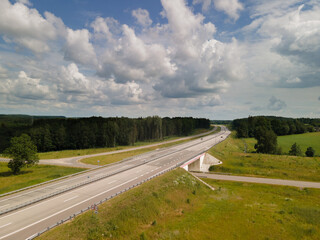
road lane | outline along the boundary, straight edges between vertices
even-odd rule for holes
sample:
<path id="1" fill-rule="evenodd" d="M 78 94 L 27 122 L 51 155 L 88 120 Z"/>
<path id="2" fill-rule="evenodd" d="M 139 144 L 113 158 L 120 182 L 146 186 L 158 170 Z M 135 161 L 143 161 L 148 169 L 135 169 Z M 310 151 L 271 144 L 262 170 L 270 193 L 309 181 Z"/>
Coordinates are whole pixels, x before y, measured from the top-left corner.
<path id="1" fill-rule="evenodd" d="M 210 136 L 204 137 L 203 140 L 196 140 L 169 148 L 163 151 L 154 151 L 115 165 L 74 177 L 74 182 L 69 179 L 61 181 L 61 185 L 55 182 L 53 186 L 49 185 L 40 186 L 38 190 L 27 193 L 16 194 L 20 197 L 12 196 L 8 197 L 8 204 L 15 200 L 24 201 L 41 196 L 42 194 L 62 186 L 69 185 L 78 184 L 91 178 L 94 178 L 103 173 L 109 174 L 122 168 L 122 171 L 118 173 L 86 185 L 77 188 L 28 206 L 0 216 L 0 226 L 10 223 L 12 223 L 0 229 L 0 239 L 24 239 L 56 223 L 62 219 L 65 219 L 75 213 L 92 205 L 125 189 L 141 182 L 162 171 L 176 166 L 183 163 L 201 153 L 206 149 L 221 140 L 221 134 L 226 136 L 230 133 L 224 129 L 221 133 Z"/>

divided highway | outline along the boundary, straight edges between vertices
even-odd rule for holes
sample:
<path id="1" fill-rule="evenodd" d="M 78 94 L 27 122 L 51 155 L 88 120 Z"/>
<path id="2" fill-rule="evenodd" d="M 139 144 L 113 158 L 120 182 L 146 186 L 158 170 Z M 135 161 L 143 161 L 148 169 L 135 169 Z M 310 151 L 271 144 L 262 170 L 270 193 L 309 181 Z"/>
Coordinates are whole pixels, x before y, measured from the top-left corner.
<path id="1" fill-rule="evenodd" d="M 62 220 L 96 203 L 145 180 L 163 171 L 180 165 L 198 155 L 206 151 L 214 145 L 224 140 L 231 133 L 225 127 L 221 127 L 221 132 L 168 148 L 160 149 L 137 156 L 127 160 L 110 166 L 101 168 L 82 174 L 35 188 L 0 198 L 0 217 L 0 240 L 5 239 L 25 239 Z"/>

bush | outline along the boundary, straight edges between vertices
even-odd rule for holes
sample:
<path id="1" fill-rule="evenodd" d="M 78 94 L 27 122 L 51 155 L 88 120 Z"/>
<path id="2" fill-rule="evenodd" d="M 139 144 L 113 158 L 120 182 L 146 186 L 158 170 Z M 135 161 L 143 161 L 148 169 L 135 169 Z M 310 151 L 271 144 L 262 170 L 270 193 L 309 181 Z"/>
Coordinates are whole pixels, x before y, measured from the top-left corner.
<path id="1" fill-rule="evenodd" d="M 308 147 L 305 153 L 307 157 L 314 157 L 315 153 L 315 151 L 312 147 Z"/>
<path id="2" fill-rule="evenodd" d="M 291 147 L 290 152 L 289 150 L 289 155 L 296 156 L 301 156 L 302 154 L 302 152 L 299 145 L 296 143 L 294 143 Z"/>

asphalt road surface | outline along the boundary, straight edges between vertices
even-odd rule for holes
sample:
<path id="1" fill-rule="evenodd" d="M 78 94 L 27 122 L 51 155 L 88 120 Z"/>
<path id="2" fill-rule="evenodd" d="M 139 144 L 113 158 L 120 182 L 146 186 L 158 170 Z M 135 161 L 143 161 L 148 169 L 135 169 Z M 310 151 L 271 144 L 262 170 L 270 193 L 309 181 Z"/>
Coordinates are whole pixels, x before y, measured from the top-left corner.
<path id="1" fill-rule="evenodd" d="M 196 173 L 191 173 L 194 175 L 200 178 L 208 178 L 218 180 L 235 181 L 242 182 L 259 183 L 263 184 L 280 185 L 297 187 L 304 188 L 320 188 L 320 183 L 318 182 L 299 181 L 291 180 L 274 179 L 266 178 L 249 177 L 241 176 L 234 176 L 218 174 L 214 174 Z"/>
<path id="2" fill-rule="evenodd" d="M 59 181 L 48 184 L 15 194 L 0 198 L 0 212 L 11 211 L 0 215 L 0 239 L 25 239 L 62 220 L 67 218 L 75 213 L 119 192 L 167 169 L 178 166 L 183 163 L 204 152 L 214 145 L 224 140 L 231 133 L 223 126 L 221 132 L 168 148 L 160 149 L 137 156 L 123 162 L 107 167 L 96 169 L 92 171 Z M 18 209 L 9 211 L 23 205 L 28 205 Z"/>

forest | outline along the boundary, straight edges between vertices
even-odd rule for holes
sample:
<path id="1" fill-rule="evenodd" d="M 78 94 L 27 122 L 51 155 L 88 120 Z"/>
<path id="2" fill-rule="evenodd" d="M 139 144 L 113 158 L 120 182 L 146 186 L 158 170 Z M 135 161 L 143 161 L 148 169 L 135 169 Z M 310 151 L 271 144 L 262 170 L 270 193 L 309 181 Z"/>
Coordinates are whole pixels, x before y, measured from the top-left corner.
<path id="1" fill-rule="evenodd" d="M 0 153 L 9 146 L 10 139 L 15 136 L 19 136 L 24 133 L 28 134 L 36 145 L 39 152 L 43 152 L 70 149 L 80 149 L 106 147 L 112 147 L 120 145 L 133 145 L 139 141 L 144 141 L 161 140 L 166 137 L 171 136 L 185 136 L 189 135 L 196 129 L 202 128 L 206 129 L 210 128 L 210 119 L 188 117 L 162 118 L 157 116 L 142 118 L 130 118 L 122 117 L 106 118 L 100 117 L 80 118 L 50 117 L 34 117 L 19 115 L 15 116 L 0 115 Z"/>
<path id="2" fill-rule="evenodd" d="M 309 132 L 319 131 L 320 123 L 320 119 L 316 119 L 302 118 L 298 119 L 278 117 L 272 116 L 249 116 L 248 118 L 236 119 L 232 121 L 232 129 L 237 131 L 237 137 L 242 138 L 254 137 L 256 129 L 262 124 L 264 128 L 272 130 L 276 135 L 280 136 L 284 135 L 299 134 Z"/>

